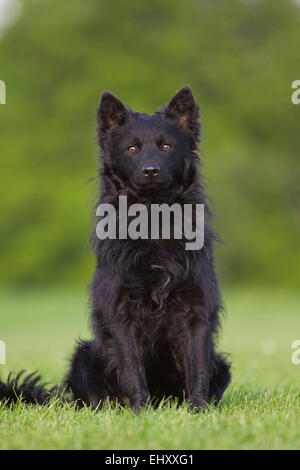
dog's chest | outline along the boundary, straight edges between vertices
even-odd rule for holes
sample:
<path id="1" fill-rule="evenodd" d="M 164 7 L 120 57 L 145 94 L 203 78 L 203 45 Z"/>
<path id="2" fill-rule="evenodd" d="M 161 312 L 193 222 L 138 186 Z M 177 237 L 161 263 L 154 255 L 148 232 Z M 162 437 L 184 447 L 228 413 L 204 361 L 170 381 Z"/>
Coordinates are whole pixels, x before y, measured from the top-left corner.
<path id="1" fill-rule="evenodd" d="M 176 256 L 165 250 L 156 250 L 154 249 L 145 253 L 138 252 L 133 262 L 125 270 L 122 275 L 122 283 L 128 292 L 131 299 L 139 304 L 141 308 L 148 309 L 151 304 L 152 308 L 163 307 L 170 293 L 183 285 L 188 275 L 188 264 L 185 256 L 179 256 L 178 251 Z"/>

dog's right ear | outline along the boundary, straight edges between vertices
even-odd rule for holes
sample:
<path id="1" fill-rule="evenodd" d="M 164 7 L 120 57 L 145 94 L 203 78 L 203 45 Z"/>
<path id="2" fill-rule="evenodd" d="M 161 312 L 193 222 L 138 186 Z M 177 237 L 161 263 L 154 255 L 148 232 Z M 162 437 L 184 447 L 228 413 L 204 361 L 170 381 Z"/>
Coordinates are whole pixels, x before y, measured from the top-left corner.
<path id="1" fill-rule="evenodd" d="M 97 114 L 98 125 L 99 133 L 100 137 L 104 135 L 107 131 L 116 127 L 123 124 L 128 116 L 129 112 L 125 105 L 114 95 L 108 91 L 104 91 L 102 95 L 100 105 Z"/>

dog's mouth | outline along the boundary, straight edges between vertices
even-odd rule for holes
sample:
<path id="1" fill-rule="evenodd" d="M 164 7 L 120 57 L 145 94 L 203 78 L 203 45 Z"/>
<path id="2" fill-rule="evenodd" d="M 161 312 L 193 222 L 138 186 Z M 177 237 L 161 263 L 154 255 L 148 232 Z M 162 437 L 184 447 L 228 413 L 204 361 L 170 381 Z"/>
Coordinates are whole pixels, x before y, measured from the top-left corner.
<path id="1" fill-rule="evenodd" d="M 142 194 L 155 193 L 169 188 L 171 184 L 171 181 L 156 181 L 152 180 L 146 182 L 140 183 L 135 185 L 135 190 L 140 193 Z"/>

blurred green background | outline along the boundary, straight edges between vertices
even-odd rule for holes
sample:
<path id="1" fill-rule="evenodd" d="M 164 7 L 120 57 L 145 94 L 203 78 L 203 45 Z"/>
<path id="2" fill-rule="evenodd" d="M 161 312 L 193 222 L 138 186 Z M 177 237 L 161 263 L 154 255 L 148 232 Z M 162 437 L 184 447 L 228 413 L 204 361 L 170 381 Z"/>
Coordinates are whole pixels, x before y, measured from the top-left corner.
<path id="1" fill-rule="evenodd" d="M 2 33 L 0 40 L 0 78 L 7 84 L 7 105 L 0 105 L 1 194 L 0 206 L 0 283 L 12 285 L 87 284 L 91 278 L 94 260 L 88 249 L 91 216 L 97 183 L 87 181 L 96 175 L 98 154 L 95 138 L 95 116 L 101 92 L 108 88 L 134 109 L 151 113 L 170 98 L 177 89 L 187 83 L 191 85 L 201 108 L 203 127 L 202 149 L 205 175 L 215 207 L 215 226 L 225 242 L 218 247 L 217 262 L 221 281 L 230 286 L 255 284 L 298 287 L 300 275 L 299 227 L 300 223 L 299 168 L 300 138 L 299 125 L 300 107 L 291 103 L 291 83 L 299 78 L 300 12 L 299 2 L 270 0 L 251 1 L 233 0 L 143 0 L 124 1 L 92 0 L 23 0 L 17 21 Z"/>

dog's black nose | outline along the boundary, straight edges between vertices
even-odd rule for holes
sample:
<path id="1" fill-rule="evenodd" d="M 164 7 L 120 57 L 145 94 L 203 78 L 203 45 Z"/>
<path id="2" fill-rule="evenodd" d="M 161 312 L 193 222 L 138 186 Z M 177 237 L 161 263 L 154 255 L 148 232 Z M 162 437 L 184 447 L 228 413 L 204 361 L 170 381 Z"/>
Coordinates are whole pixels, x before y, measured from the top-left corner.
<path id="1" fill-rule="evenodd" d="M 149 165 L 145 165 L 142 167 L 142 171 L 145 176 L 147 177 L 152 176 L 156 176 L 159 174 L 160 170 L 160 166 L 156 164 L 153 164 Z"/>

